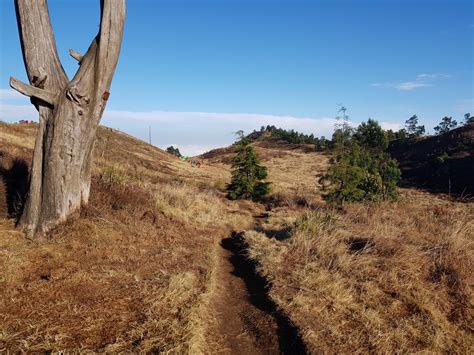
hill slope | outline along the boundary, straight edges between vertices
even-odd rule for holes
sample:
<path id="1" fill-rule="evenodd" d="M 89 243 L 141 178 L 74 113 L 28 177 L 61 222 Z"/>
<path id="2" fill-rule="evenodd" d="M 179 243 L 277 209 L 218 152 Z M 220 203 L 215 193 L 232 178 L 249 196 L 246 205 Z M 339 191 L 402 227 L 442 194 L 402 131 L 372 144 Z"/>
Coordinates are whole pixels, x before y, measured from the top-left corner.
<path id="1" fill-rule="evenodd" d="M 291 144 L 281 140 L 273 139 L 269 134 L 260 135 L 252 143 L 263 164 L 267 167 L 271 184 L 272 194 L 276 197 L 281 199 L 290 198 L 299 198 L 321 202 L 321 193 L 318 179 L 327 169 L 329 165 L 329 156 L 315 150 L 313 146 L 305 144 Z M 215 165 L 225 167 L 229 169 L 232 162 L 232 157 L 236 150 L 235 145 L 228 146 L 230 147 L 215 149 L 203 154 L 200 158 L 209 165 Z"/>
<path id="2" fill-rule="evenodd" d="M 252 217 L 263 214 L 263 206 L 246 201 L 234 202 L 226 200 L 224 189 L 230 178 L 230 166 L 219 160 L 203 159 L 203 164 L 198 168 L 126 134 L 100 126 L 95 148 L 90 205 L 79 216 L 54 231 L 48 240 L 37 242 L 28 241 L 14 226 L 14 217 L 18 216 L 27 190 L 27 178 L 37 125 L 12 125 L 0 123 L 0 184 L 0 320 L 1 326 L 0 349 L 14 351 L 167 351 L 193 353 L 215 348 L 237 353 L 245 345 L 250 354 L 272 348 L 278 351 L 280 339 L 276 331 L 277 323 L 270 311 L 261 309 L 250 302 L 246 285 L 251 275 L 234 276 L 235 248 L 223 241 L 234 232 L 249 228 L 254 222 Z M 324 170 L 327 158 L 317 154 L 305 155 L 303 151 L 258 147 L 264 161 L 268 165 L 276 199 L 283 203 L 294 200 L 296 194 L 321 200 L 315 183 L 318 174 Z M 257 340 L 254 335 L 255 328 L 262 336 Z"/>
<path id="3" fill-rule="evenodd" d="M 0 215 L 0 351 L 133 352 L 214 353 L 237 354 L 355 352 L 450 352 L 467 353 L 474 343 L 472 328 L 473 320 L 474 211 L 472 203 L 461 203 L 413 189 L 401 189 L 400 201 L 378 204 L 356 204 L 335 208 L 323 202 L 316 178 L 327 169 L 329 157 L 303 145 L 288 144 L 262 138 L 253 142 L 268 170 L 273 192 L 264 204 L 247 201 L 232 202 L 225 198 L 225 185 L 229 182 L 232 147 L 204 154 L 200 169 L 128 135 L 103 127 L 98 130 L 90 203 L 78 216 L 56 230 L 44 241 L 29 241 L 13 225 L 23 201 L 36 126 L 0 125 Z"/>
<path id="4" fill-rule="evenodd" d="M 409 140 L 404 141 L 398 140 L 391 143 L 389 149 L 392 156 L 398 160 L 401 168 L 404 179 L 409 186 L 416 186 L 431 190 L 445 192 L 451 192 L 457 194 L 474 195 L 474 124 L 470 124 L 458 128 L 439 136 L 422 137 L 413 141 Z M 443 156 L 445 154 L 446 159 L 442 167 L 437 159 Z"/>
<path id="5" fill-rule="evenodd" d="M 205 345 L 202 340 L 205 299 L 210 291 L 210 280 L 220 248 L 218 243 L 233 230 L 250 224 L 252 207 L 243 203 L 230 203 L 214 185 L 215 180 L 228 176 L 228 171 L 219 167 L 207 166 L 199 170 L 156 148 L 122 133 L 103 127 L 99 128 L 96 149 L 90 205 L 75 219 L 57 229 L 47 241 L 29 242 L 14 226 L 14 219 L 4 217 L 17 215 L 25 191 L 36 125 L 9 125 L 0 123 L 0 200 L 0 286 L 0 349 L 12 351 L 163 351 L 192 352 Z"/>

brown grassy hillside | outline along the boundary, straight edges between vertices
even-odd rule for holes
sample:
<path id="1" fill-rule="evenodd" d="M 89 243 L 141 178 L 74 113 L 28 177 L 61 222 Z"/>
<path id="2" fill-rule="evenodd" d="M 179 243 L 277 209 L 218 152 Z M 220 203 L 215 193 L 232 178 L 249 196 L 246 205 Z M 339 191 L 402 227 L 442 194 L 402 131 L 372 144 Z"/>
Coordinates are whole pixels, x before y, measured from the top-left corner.
<path id="1" fill-rule="evenodd" d="M 271 282 L 270 296 L 294 321 L 312 353 L 407 353 L 416 352 L 469 354 L 474 346 L 474 296 L 473 292 L 474 280 L 472 270 L 474 266 L 474 205 L 454 202 L 413 191 L 404 191 L 399 202 L 384 203 L 379 205 L 361 204 L 348 205 L 342 210 L 323 205 L 305 211 L 277 208 L 268 213 L 268 217 L 261 227 L 244 233 L 250 257 L 257 262 L 259 271 Z"/>
<path id="2" fill-rule="evenodd" d="M 36 126 L 0 124 L 0 352 L 87 352 L 145 352 L 250 354 L 309 353 L 470 353 L 474 345 L 473 325 L 474 205 L 411 189 L 402 189 L 400 201 L 377 204 L 355 204 L 337 208 L 324 203 L 316 180 L 328 167 L 329 156 L 314 151 L 303 145 L 289 145 L 263 139 L 253 143 L 264 165 L 268 166 L 272 195 L 262 204 L 246 201 L 231 202 L 225 198 L 225 186 L 229 182 L 232 147 L 210 152 L 202 156 L 203 164 L 199 169 L 132 137 L 100 126 L 96 146 L 90 204 L 74 219 L 57 229 L 44 241 L 29 241 L 14 226 L 14 218 L 19 214 L 24 197 Z"/>
<path id="3" fill-rule="evenodd" d="M 263 137 L 255 142 L 252 143 L 262 162 L 268 169 L 269 181 L 271 182 L 272 196 L 280 200 L 290 199 L 292 200 L 299 199 L 302 203 L 307 199 L 313 201 L 321 201 L 321 193 L 318 181 L 319 177 L 327 170 L 329 162 L 329 156 L 315 151 L 315 149 L 309 145 L 297 144 L 290 144 L 280 141 Z M 221 166 L 229 169 L 235 149 L 234 146 L 224 148 L 216 149 L 206 153 L 201 156 L 203 161 L 211 165 Z"/>
<path id="4" fill-rule="evenodd" d="M 275 199 L 258 221 L 254 228 L 244 233 L 244 250 L 259 272 L 271 286 L 270 297 L 294 322 L 311 353 L 401 353 L 414 352 L 443 353 L 470 353 L 474 346 L 474 302 L 472 269 L 474 265 L 474 205 L 411 189 L 401 189 L 399 201 L 376 204 L 352 204 L 339 209 L 321 202 L 319 190 L 308 176 L 311 170 L 318 171 L 317 158 L 301 149 L 282 148 L 278 156 L 270 156 L 265 152 L 266 146 L 275 147 L 274 142 L 256 141 L 255 147 L 275 177 L 286 171 L 293 171 L 293 178 L 285 192 L 285 200 Z M 209 158 L 217 161 L 230 159 L 229 149 L 212 151 Z M 425 146 L 423 152 L 409 151 L 422 156 L 435 154 L 432 142 Z M 300 194 L 296 186 L 300 182 L 316 189 Z M 326 169 L 326 163 L 319 165 L 319 171 Z M 300 203 L 302 196 L 311 203 Z"/>
<path id="5" fill-rule="evenodd" d="M 209 287 L 219 241 L 233 230 L 250 224 L 250 208 L 243 203 L 232 203 L 225 200 L 222 193 L 214 187 L 214 181 L 227 178 L 228 171 L 210 166 L 195 168 L 155 148 L 122 133 L 101 126 L 98 133 L 90 205 L 82 212 L 80 217 L 55 230 L 48 240 L 40 242 L 28 241 L 14 226 L 14 217 L 18 212 L 25 190 L 27 168 L 30 162 L 36 127 L 2 124 L 0 128 L 0 197 L 0 280 L 0 351 L 139 351 L 160 351 L 195 352 L 205 345 L 202 338 L 205 314 L 202 310 Z"/>

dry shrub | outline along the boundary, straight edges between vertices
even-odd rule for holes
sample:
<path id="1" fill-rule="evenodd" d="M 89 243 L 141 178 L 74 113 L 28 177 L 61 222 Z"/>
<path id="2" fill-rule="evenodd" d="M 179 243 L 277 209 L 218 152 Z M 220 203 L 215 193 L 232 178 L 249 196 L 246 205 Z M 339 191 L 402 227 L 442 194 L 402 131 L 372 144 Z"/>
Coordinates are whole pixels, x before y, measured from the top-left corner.
<path id="1" fill-rule="evenodd" d="M 246 235 L 250 243 L 251 255 L 261 263 L 261 270 L 272 282 L 271 296 L 300 327 L 301 332 L 313 352 L 402 353 L 419 351 L 468 353 L 474 345 L 473 328 L 473 295 L 472 291 L 474 258 L 474 229 L 472 205 L 450 203 L 427 197 L 424 201 L 405 201 L 375 205 L 352 205 L 338 212 L 326 207 L 305 214 L 294 223 L 290 238 L 284 241 L 270 239 L 259 233 L 249 231 Z"/>

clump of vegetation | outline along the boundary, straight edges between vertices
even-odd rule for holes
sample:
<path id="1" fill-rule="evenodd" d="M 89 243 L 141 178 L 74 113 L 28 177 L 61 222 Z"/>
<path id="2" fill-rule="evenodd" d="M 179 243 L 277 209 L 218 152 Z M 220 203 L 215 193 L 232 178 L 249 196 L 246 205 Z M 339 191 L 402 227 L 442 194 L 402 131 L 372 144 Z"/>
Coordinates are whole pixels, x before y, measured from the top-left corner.
<path id="1" fill-rule="evenodd" d="M 232 177 L 231 182 L 227 188 L 227 194 L 229 198 L 233 200 L 240 199 L 251 199 L 255 200 L 261 198 L 269 193 L 270 189 L 270 184 L 264 180 L 267 178 L 267 171 L 266 167 L 260 164 L 260 160 L 255 150 L 250 144 L 251 140 L 244 136 L 242 131 L 237 132 L 240 138 L 237 144 L 237 152 L 232 163 Z"/>
<path id="2" fill-rule="evenodd" d="M 425 134 L 425 126 L 423 125 L 418 125 L 418 119 L 417 115 L 414 115 L 407 120 L 406 119 L 405 125 L 405 129 L 407 133 L 408 137 L 412 138 L 419 137 Z"/>
<path id="3" fill-rule="evenodd" d="M 396 198 L 396 187 L 401 175 L 396 162 L 387 152 L 388 144 L 388 137 L 377 121 L 370 119 L 362 124 L 354 131 L 347 123 L 347 117 L 344 112 L 343 123 L 337 127 L 333 136 L 334 152 L 334 163 L 330 168 L 327 174 L 321 178 L 321 183 L 329 182 L 330 190 L 325 197 L 328 201 L 340 203 L 348 202 L 377 201 Z"/>
<path id="4" fill-rule="evenodd" d="M 166 147 L 166 152 L 179 158 L 183 157 L 182 156 L 182 154 L 180 152 L 178 147 L 170 146 L 167 149 Z"/>
<path id="5" fill-rule="evenodd" d="M 408 138 L 414 138 L 419 137 L 425 134 L 425 125 L 418 125 L 418 119 L 417 115 L 414 115 L 405 121 L 405 127 L 397 131 L 389 130 L 386 131 L 389 142 L 396 140 L 405 140 Z M 434 127 L 435 135 L 442 135 L 458 127 L 463 125 L 467 125 L 474 122 L 474 117 L 469 114 L 471 113 L 466 113 L 464 116 L 463 122 L 458 123 L 456 120 L 451 117 L 446 116 L 442 118 L 442 119 L 438 125 Z"/>
<path id="6" fill-rule="evenodd" d="M 323 136 L 319 138 L 314 136 L 312 133 L 308 135 L 294 130 L 287 130 L 277 127 L 273 125 L 261 126 L 260 131 L 254 131 L 246 137 L 252 140 L 258 139 L 261 135 L 265 133 L 269 133 L 272 138 L 279 140 L 284 141 L 291 144 L 309 144 L 314 145 L 318 149 L 324 150 L 330 145 L 330 141 L 329 141 Z"/>
<path id="7" fill-rule="evenodd" d="M 453 129 L 457 127 L 457 121 L 455 120 L 451 117 L 445 116 L 441 121 L 434 129 L 437 135 L 440 135 L 448 132 Z"/>
<path id="8" fill-rule="evenodd" d="M 100 181 L 105 184 L 111 186 L 122 186 L 128 183 L 130 180 L 125 171 L 121 166 L 117 164 L 113 164 L 105 168 L 100 176 Z"/>
<path id="9" fill-rule="evenodd" d="M 466 113 L 464 116 L 464 122 L 466 125 L 472 123 L 474 123 L 474 116 L 471 116 L 470 113 Z"/>

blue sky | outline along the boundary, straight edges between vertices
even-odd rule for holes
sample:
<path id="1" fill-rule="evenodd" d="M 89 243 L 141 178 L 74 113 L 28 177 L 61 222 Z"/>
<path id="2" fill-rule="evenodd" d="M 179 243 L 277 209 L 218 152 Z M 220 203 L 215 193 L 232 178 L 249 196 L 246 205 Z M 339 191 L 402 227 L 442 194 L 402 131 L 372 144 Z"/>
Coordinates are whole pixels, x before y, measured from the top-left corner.
<path id="1" fill-rule="evenodd" d="M 358 123 L 370 117 L 377 119 L 386 127 L 396 128 L 414 113 L 430 131 L 446 114 L 460 120 L 465 112 L 474 113 L 473 74 L 473 48 L 474 26 L 473 1 L 453 0 L 332 0 L 311 1 L 247 0 L 129 0 L 123 46 L 103 124 L 123 130 L 142 139 L 147 139 L 150 125 L 154 144 L 161 147 L 176 144 L 186 153 L 195 154 L 234 141 L 233 132 L 242 129 L 249 131 L 262 125 L 270 124 L 330 137 L 340 102 L 345 105 L 353 122 Z M 11 92 L 7 85 L 10 75 L 26 81 L 12 0 L 0 0 L 0 120 L 13 121 L 23 118 L 36 118 L 36 114 L 29 101 Z M 69 47 L 83 53 L 97 31 L 99 19 L 98 0 L 48 0 L 59 52 L 65 69 L 72 76 L 78 65 L 66 54 Z"/>

